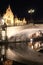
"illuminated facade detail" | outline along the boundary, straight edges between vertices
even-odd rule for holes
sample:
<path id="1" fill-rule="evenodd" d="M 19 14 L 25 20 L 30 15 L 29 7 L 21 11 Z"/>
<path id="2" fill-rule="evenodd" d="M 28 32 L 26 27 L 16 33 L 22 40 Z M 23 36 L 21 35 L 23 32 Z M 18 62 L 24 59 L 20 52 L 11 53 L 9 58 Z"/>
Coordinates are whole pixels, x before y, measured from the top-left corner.
<path id="1" fill-rule="evenodd" d="M 3 16 L 3 18 L 6 24 L 9 25 L 14 25 L 14 16 L 11 10 L 10 5 L 7 10 L 6 11 L 6 12 Z"/>
<path id="2" fill-rule="evenodd" d="M 16 17 L 14 20 L 15 20 L 15 25 L 25 25 L 26 23 L 25 17 L 23 20 L 21 20 Z"/>
<path id="3" fill-rule="evenodd" d="M 24 17 L 23 22 L 23 24 L 26 24 L 26 21 Z"/>

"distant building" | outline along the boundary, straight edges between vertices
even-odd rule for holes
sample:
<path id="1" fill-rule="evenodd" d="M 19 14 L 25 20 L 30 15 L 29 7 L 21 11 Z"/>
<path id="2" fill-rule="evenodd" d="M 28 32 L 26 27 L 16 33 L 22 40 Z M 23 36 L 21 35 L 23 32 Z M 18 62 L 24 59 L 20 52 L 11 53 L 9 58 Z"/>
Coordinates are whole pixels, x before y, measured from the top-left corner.
<path id="1" fill-rule="evenodd" d="M 6 24 L 9 25 L 14 25 L 14 16 L 11 10 L 10 6 L 9 4 L 8 10 L 7 8 L 5 15 L 4 13 L 3 18 Z"/>
<path id="2" fill-rule="evenodd" d="M 13 12 L 12 12 L 9 4 L 8 10 L 7 8 L 5 15 L 4 13 L 3 18 L 6 24 L 9 25 L 25 25 L 26 23 L 25 17 L 23 20 L 21 20 L 17 17 L 14 18 Z"/>

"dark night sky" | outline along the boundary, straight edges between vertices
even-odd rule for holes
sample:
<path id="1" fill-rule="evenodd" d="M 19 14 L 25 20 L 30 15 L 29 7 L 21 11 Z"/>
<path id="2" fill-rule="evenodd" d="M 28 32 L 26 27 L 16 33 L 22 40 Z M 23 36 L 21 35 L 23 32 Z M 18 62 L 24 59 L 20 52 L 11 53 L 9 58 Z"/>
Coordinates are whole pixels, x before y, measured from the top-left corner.
<path id="1" fill-rule="evenodd" d="M 33 15 L 34 20 L 35 18 L 38 19 L 43 19 L 43 0 L 0 0 L 0 11 L 1 15 L 5 12 L 9 4 L 10 4 L 12 10 L 14 14 L 21 18 L 25 17 L 28 18 L 30 17 L 30 14 L 28 14 L 28 10 L 31 8 L 35 9 L 35 11 Z"/>

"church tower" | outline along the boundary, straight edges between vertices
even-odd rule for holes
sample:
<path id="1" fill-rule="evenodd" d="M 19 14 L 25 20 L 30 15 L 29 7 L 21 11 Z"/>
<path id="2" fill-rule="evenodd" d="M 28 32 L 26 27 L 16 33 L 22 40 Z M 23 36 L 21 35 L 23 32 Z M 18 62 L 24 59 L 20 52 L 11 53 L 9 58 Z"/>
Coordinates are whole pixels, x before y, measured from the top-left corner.
<path id="1" fill-rule="evenodd" d="M 3 16 L 3 18 L 4 20 L 7 25 L 14 25 L 14 16 L 11 10 L 10 5 L 9 5 L 7 10 L 6 11 L 6 12 Z"/>

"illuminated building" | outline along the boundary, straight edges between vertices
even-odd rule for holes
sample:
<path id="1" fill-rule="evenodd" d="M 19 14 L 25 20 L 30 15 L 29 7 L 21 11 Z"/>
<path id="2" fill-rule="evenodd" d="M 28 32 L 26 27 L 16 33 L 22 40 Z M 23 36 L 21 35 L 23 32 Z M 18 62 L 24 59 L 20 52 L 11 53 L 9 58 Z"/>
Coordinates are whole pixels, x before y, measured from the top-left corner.
<path id="1" fill-rule="evenodd" d="M 3 16 L 3 18 L 6 24 L 9 25 L 25 25 L 26 23 L 25 17 L 23 20 L 18 19 L 18 17 L 16 17 L 14 18 L 13 12 L 11 10 L 10 5 L 7 10 L 6 11 L 6 12 Z"/>
<path id="2" fill-rule="evenodd" d="M 7 10 L 6 11 L 6 12 L 3 16 L 3 18 L 6 24 L 9 25 L 14 25 L 14 16 L 11 10 L 10 5 Z"/>

